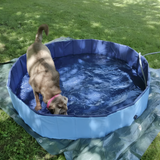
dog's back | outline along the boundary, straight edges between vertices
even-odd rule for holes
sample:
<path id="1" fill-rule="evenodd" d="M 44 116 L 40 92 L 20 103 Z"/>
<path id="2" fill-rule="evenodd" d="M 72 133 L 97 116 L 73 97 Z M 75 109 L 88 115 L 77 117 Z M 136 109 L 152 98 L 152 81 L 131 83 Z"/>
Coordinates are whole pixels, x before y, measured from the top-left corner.
<path id="1" fill-rule="evenodd" d="M 32 88 L 33 88 L 38 92 L 42 92 L 41 89 L 46 90 L 43 88 L 50 88 L 51 86 L 55 86 L 55 90 L 56 90 L 59 92 L 61 92 L 59 88 L 59 74 L 56 69 L 49 50 L 43 43 L 42 45 L 42 35 L 43 29 L 45 32 L 47 36 L 48 34 L 48 26 L 46 25 L 41 25 L 38 30 L 37 34 L 36 35 L 35 41 L 32 45 L 28 47 L 27 54 L 27 70 L 29 74 L 30 78 L 29 83 L 32 84 Z"/>
<path id="2" fill-rule="evenodd" d="M 35 41 L 32 45 L 28 47 L 27 52 L 27 70 L 30 76 L 33 74 L 33 70 L 35 70 L 35 68 L 40 68 L 38 67 L 42 64 L 39 62 L 45 62 L 47 63 L 54 68 L 54 63 L 51 56 L 49 49 L 44 45 L 42 43 L 42 33 L 44 29 L 45 32 L 47 36 L 49 31 L 48 28 L 49 27 L 45 24 L 44 24 L 40 26 L 37 32 L 36 36 Z M 42 69 L 43 65 L 42 67 L 41 65 L 41 71 Z"/>

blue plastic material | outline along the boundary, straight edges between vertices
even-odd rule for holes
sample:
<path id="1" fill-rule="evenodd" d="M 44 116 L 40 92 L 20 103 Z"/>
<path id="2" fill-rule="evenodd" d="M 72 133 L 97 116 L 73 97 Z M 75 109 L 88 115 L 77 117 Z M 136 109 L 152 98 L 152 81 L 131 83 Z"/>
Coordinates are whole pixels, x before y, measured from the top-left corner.
<path id="1" fill-rule="evenodd" d="M 14 106 L 22 119 L 36 132 L 42 136 L 50 138 L 64 139 L 95 138 L 102 137 L 111 132 L 119 128 L 130 125 L 134 120 L 134 115 L 140 116 L 146 108 L 147 106 L 149 91 L 149 73 L 148 64 L 145 58 L 142 55 L 142 63 L 145 76 L 147 80 L 147 87 L 144 86 L 142 73 L 139 64 L 138 53 L 129 47 L 124 45 L 98 40 L 69 40 L 71 41 L 53 42 L 46 45 L 50 50 L 57 69 L 60 73 L 62 94 L 69 98 L 68 115 L 69 116 L 55 115 L 50 114 L 46 109 L 46 105 L 42 102 L 43 109 L 37 112 L 34 110 L 35 102 L 32 90 L 28 83 L 28 76 L 26 68 L 26 55 L 21 56 L 13 66 L 9 74 L 7 87 Z M 121 103 L 123 98 L 121 94 L 122 89 L 116 90 L 119 98 L 112 106 L 107 108 L 109 99 L 108 101 L 104 95 L 108 96 L 106 83 L 104 83 L 107 79 L 102 80 L 103 75 L 106 78 L 110 78 L 112 72 L 107 72 L 105 65 L 109 65 L 114 66 L 114 61 L 120 63 L 122 73 L 121 73 L 123 81 L 120 81 L 116 79 L 114 81 L 121 84 L 126 79 L 128 87 L 134 96 L 127 98 L 128 102 Z M 87 92 L 83 90 L 83 86 L 80 86 L 82 93 L 77 93 L 77 97 L 70 92 L 69 88 L 75 89 L 81 79 L 86 80 L 81 73 L 81 68 L 85 69 L 85 73 L 90 76 L 88 84 L 92 81 L 97 84 L 98 89 L 92 94 L 86 94 L 92 100 L 100 99 L 97 103 L 101 104 L 96 106 L 91 104 L 87 111 L 82 114 L 82 109 L 85 105 L 89 106 L 90 102 L 84 99 L 84 103 L 79 104 L 83 99 L 83 95 Z M 88 66 L 85 64 L 98 64 L 99 70 L 94 69 L 95 76 L 90 74 L 93 66 Z M 104 110 L 97 111 L 97 106 L 102 108 Z M 98 87 L 103 83 L 102 88 Z M 97 61 L 92 60 L 97 57 Z M 103 107 L 101 102 L 105 102 Z M 86 69 L 91 68 L 90 72 Z M 96 75 L 101 77 L 97 79 Z M 115 94 L 114 91 L 111 100 Z M 102 96 L 100 93 L 103 89 Z M 81 97 L 81 101 L 77 99 Z M 103 101 L 101 97 L 105 97 Z M 118 72 L 117 69 L 113 72 Z M 117 101 L 120 102 L 117 106 Z M 103 72 L 102 75 L 98 74 Z M 72 90 L 73 93 L 77 92 Z M 107 90 L 103 90 L 104 87 Z M 112 90 L 108 91 L 112 93 Z M 105 62 L 104 66 L 103 62 Z M 70 66 L 66 65 L 70 64 Z M 128 92 L 128 90 L 124 93 Z"/>

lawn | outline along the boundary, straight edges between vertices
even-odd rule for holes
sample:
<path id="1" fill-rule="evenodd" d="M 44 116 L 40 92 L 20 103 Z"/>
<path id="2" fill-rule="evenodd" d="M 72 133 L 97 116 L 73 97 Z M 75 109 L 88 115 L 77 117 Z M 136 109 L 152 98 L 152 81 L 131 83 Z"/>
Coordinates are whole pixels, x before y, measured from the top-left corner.
<path id="1" fill-rule="evenodd" d="M 43 36 L 43 42 L 45 43 L 59 37 L 70 37 L 76 39 L 99 39 L 127 45 L 139 52 L 143 54 L 160 51 L 160 0 L 37 0 L 29 0 L 25 1 L 19 0 L 0 0 L 0 63 L 6 62 L 14 58 L 16 58 L 26 53 L 27 47 L 34 41 L 37 30 L 40 25 L 44 23 L 48 24 L 49 28 L 49 36 Z M 35 139 L 25 132 L 25 130 L 14 122 L 5 112 L 0 109 L 0 157 L 5 160 L 8 159 L 12 160 L 25 159 L 44 159 L 63 160 L 65 159 L 63 155 L 53 156 L 49 154 L 37 143 Z M 159 160 L 160 154 L 160 135 L 158 135 L 145 153 L 142 159 L 145 160 Z M 146 57 L 149 63 L 149 66 L 153 68 L 160 68 L 160 55 L 156 54 L 157 55 L 150 55 Z"/>

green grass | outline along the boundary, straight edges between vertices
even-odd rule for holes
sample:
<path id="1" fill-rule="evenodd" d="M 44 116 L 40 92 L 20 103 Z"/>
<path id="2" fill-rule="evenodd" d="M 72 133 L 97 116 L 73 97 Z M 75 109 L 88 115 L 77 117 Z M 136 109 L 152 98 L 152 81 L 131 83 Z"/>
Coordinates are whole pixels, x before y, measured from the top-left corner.
<path id="1" fill-rule="evenodd" d="M 98 39 L 115 42 L 127 45 L 139 52 L 143 54 L 160 51 L 160 0 L 37 0 L 29 0 L 25 1 L 19 0 L 0 0 L 0 62 L 5 62 L 18 57 L 26 53 L 27 47 L 34 41 L 37 30 L 40 25 L 44 23 L 48 24 L 49 28 L 49 36 L 43 36 L 43 42 L 45 43 L 61 36 L 74 38 L 75 39 Z M 0 155 L 1 159 L 38 159 L 56 159 L 60 160 L 64 159 L 63 155 L 53 157 L 43 150 L 33 138 L 29 135 L 0 109 Z M 159 144 L 160 136 L 158 135 L 144 155 L 142 159 L 157 160 L 160 153 Z M 147 56 L 150 67 L 156 68 L 160 68 L 160 55 L 155 55 Z M 28 148 L 32 144 L 31 150 Z"/>
<path id="2" fill-rule="evenodd" d="M 160 133 L 159 133 L 152 143 L 144 154 L 142 158 L 140 159 L 143 160 L 159 160 L 160 158 Z"/>
<path id="3" fill-rule="evenodd" d="M 32 0 L 23 1 L 17 0 L 12 1 L 10 0 L 1 0 L 0 13 L 0 62 L 8 61 L 13 58 L 18 57 L 26 52 L 27 48 L 34 40 L 39 25 L 45 23 L 49 25 L 50 32 L 48 37 L 44 37 L 43 42 L 47 42 L 56 38 L 63 36 L 78 39 L 87 39 L 91 38 L 111 41 L 127 45 L 139 52 L 143 54 L 160 50 L 160 41 L 159 43 L 160 34 L 159 30 L 160 24 L 160 4 L 159 0 L 85 0 L 58 0 L 60 1 L 52 0 L 38 0 L 40 1 Z M 153 56 L 148 56 L 147 58 L 151 67 L 160 68 L 159 60 L 160 62 L 160 56 L 155 55 Z"/>
<path id="4" fill-rule="evenodd" d="M 43 160 L 47 159 L 54 160 L 65 160 L 64 156 L 63 155 L 55 156 L 51 155 L 44 150 L 37 142 L 34 138 L 29 135 L 23 128 L 16 124 L 17 123 L 4 112 L 0 109 L 0 159 L 3 160 L 23 160 L 21 159 L 30 160 Z"/>

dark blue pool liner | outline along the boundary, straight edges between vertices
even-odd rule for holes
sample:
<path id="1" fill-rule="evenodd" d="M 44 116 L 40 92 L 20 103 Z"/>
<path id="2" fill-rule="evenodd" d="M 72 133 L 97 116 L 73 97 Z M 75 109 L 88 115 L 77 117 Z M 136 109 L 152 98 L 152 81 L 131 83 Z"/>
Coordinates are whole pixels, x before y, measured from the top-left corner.
<path id="1" fill-rule="evenodd" d="M 144 57 L 141 58 L 142 62 L 143 68 L 144 73 L 147 80 L 147 86 L 134 102 L 129 105 L 125 106 L 122 110 L 118 110 L 112 113 L 106 115 L 98 116 L 99 115 L 93 116 L 79 116 L 73 115 L 65 116 L 55 115 L 47 116 L 41 115 L 37 113 L 32 110 L 26 105 L 15 95 L 17 87 L 26 73 L 26 55 L 22 55 L 18 60 L 13 66 L 9 74 L 7 86 L 14 106 L 24 121 L 36 132 L 45 137 L 63 139 L 91 138 L 101 137 L 115 130 L 115 129 L 130 125 L 134 120 L 134 115 L 140 116 L 143 112 L 147 106 L 149 90 L 149 74 L 148 63 Z M 68 41 L 51 43 L 47 45 L 51 52 L 53 59 L 70 55 L 89 54 L 94 54 L 105 55 L 110 58 L 124 61 L 128 66 L 132 68 L 133 74 L 139 76 L 143 80 L 142 72 L 139 64 L 138 53 L 129 47 L 124 45 L 98 40 L 94 40 L 72 40 Z M 142 88 L 144 88 L 144 84 L 142 82 Z"/>

